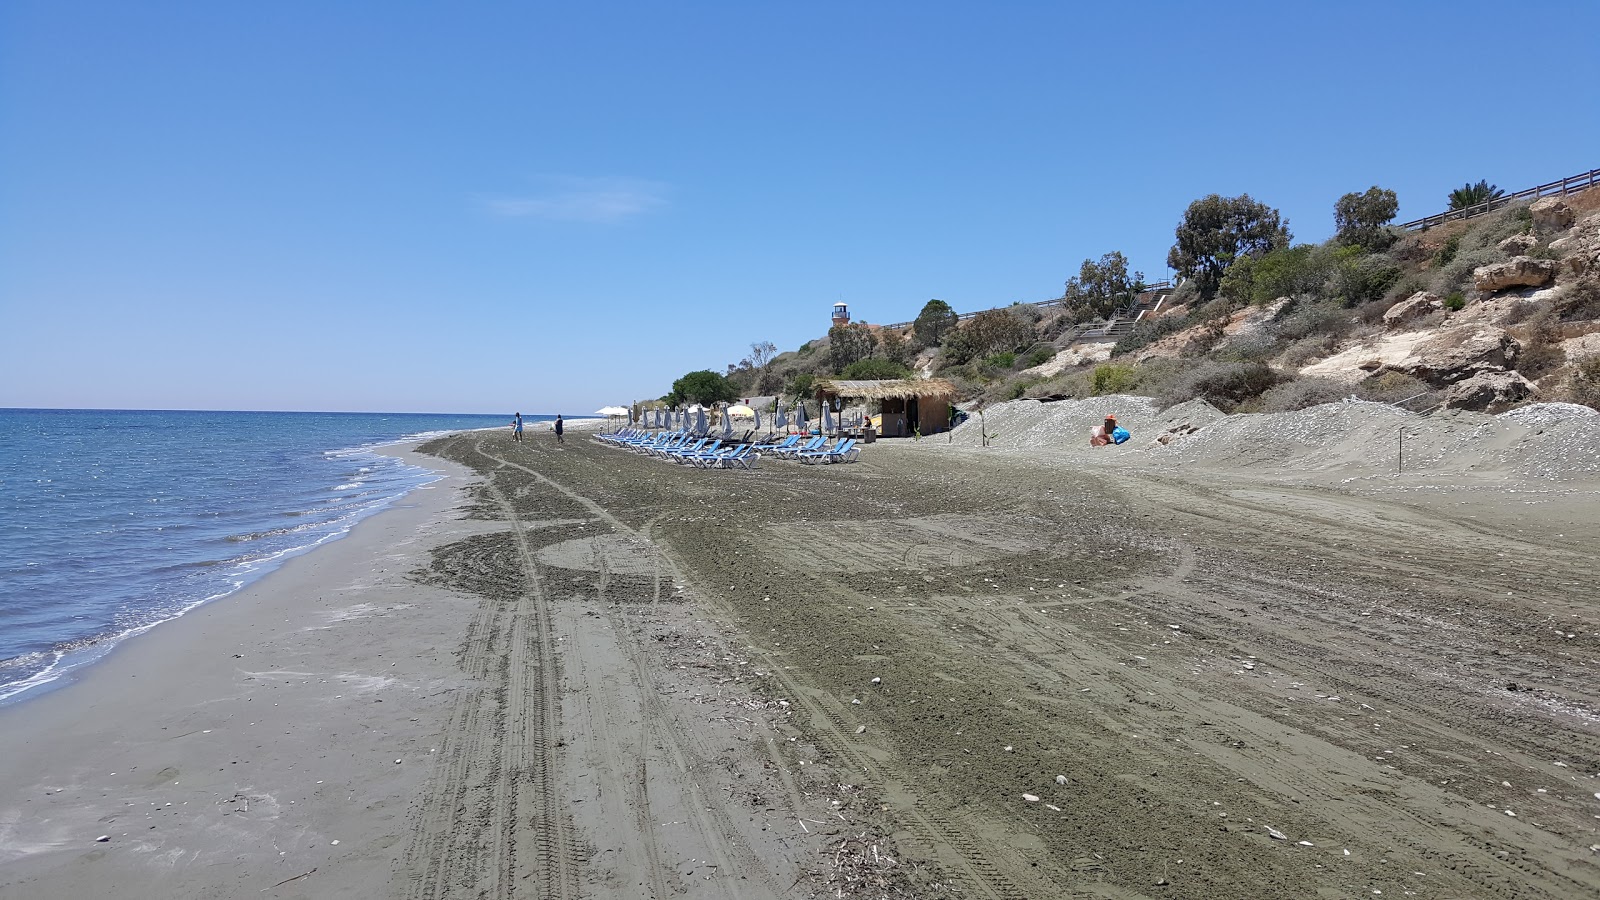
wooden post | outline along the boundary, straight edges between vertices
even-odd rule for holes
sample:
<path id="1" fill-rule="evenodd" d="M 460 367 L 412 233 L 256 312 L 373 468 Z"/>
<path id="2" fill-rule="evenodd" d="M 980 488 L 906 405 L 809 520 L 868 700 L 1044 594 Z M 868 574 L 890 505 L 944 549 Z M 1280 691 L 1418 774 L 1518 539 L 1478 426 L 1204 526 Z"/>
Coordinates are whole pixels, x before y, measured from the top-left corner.
<path id="1" fill-rule="evenodd" d="M 1399 450 L 1398 473 L 1403 473 L 1404 453 L 1404 426 L 1399 427 Z"/>

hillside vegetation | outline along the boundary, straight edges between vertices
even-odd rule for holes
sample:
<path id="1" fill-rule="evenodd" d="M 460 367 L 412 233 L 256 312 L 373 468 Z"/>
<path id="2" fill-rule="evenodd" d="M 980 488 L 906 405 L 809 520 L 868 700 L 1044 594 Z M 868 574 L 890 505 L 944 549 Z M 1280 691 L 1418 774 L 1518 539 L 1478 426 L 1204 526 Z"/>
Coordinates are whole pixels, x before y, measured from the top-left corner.
<path id="1" fill-rule="evenodd" d="M 1119 251 L 1084 261 L 1054 308 L 1022 304 L 980 313 L 962 322 L 944 301 L 929 301 L 911 327 L 890 329 L 858 323 L 832 328 L 828 335 L 781 354 L 769 343 L 752 344 L 752 354 L 721 372 L 689 373 L 663 400 L 713 402 L 744 396 L 777 394 L 805 398 L 817 377 L 888 378 L 917 374 L 947 377 L 960 388 L 963 404 L 980 405 L 1019 397 L 1078 398 L 1130 392 L 1152 397 L 1162 407 L 1200 398 L 1227 412 L 1288 411 L 1354 396 L 1422 410 L 1440 405 L 1498 411 L 1535 400 L 1575 402 L 1600 409 L 1600 190 L 1506 206 L 1488 214 L 1412 233 L 1391 227 L 1398 206 L 1394 192 L 1375 187 L 1334 202 L 1335 236 L 1320 244 L 1294 243 L 1288 224 L 1275 209 L 1252 198 L 1210 196 L 1192 202 L 1177 227 L 1168 262 L 1184 279 L 1160 310 L 1114 342 L 1074 343 L 1077 326 L 1109 317 L 1145 287 Z M 1453 204 L 1497 192 L 1491 184 L 1468 185 L 1450 196 Z"/>

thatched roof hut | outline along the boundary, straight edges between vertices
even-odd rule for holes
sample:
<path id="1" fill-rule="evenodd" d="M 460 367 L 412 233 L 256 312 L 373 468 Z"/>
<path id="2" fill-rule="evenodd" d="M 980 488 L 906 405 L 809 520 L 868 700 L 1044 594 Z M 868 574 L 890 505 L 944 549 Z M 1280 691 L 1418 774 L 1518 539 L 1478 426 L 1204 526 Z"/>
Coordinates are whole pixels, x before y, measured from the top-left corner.
<path id="1" fill-rule="evenodd" d="M 914 433 L 931 434 L 950 428 L 950 407 L 957 394 L 956 386 L 948 380 L 929 378 L 894 380 L 858 380 L 824 379 L 818 381 L 816 387 L 819 403 L 831 403 L 834 399 L 875 401 L 880 405 L 882 432 L 883 436 L 908 436 Z"/>

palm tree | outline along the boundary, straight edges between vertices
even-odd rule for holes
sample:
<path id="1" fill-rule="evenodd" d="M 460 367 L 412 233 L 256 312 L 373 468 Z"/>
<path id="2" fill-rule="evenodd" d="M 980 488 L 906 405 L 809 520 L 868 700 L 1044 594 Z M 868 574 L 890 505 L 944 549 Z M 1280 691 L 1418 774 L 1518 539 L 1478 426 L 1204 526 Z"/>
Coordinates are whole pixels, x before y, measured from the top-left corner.
<path id="1" fill-rule="evenodd" d="M 1497 186 L 1490 184 L 1484 179 L 1475 184 L 1468 182 L 1460 188 L 1452 191 L 1449 196 L 1449 210 L 1455 210 L 1466 209 L 1496 200 L 1502 197 L 1505 192 Z"/>

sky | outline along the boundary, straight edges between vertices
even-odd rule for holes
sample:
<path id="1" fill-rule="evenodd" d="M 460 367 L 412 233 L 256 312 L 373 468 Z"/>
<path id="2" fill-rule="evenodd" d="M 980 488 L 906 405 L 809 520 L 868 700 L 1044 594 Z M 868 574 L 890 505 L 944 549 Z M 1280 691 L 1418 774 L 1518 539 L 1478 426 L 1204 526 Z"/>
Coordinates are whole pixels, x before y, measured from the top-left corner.
<path id="1" fill-rule="evenodd" d="M 1376 184 L 1399 192 L 1401 221 L 1443 211 L 1449 190 L 1482 178 L 1514 191 L 1600 166 L 1600 3 L 1186 3 L 944 2 L 681 3 L 109 2 L 10 0 L 0 6 L 0 407 L 575 413 L 660 395 L 684 372 L 736 363 L 757 340 L 789 349 L 825 333 L 836 300 L 870 323 L 909 321 L 931 297 L 968 311 L 1057 296 L 1084 259 L 1119 250 L 1150 279 L 1162 278 L 1175 224 L 1196 197 L 1246 193 L 1281 210 L 1299 241 L 1327 239 L 1336 198 Z"/>

